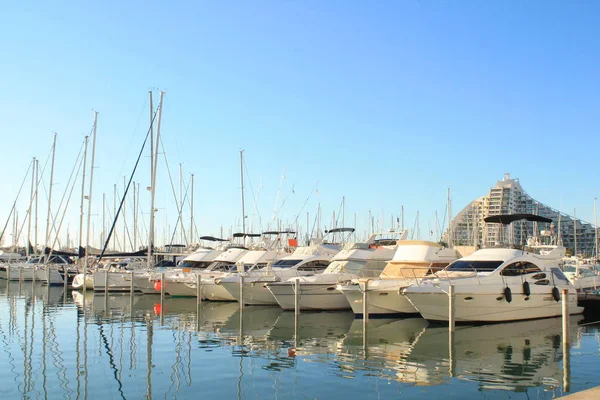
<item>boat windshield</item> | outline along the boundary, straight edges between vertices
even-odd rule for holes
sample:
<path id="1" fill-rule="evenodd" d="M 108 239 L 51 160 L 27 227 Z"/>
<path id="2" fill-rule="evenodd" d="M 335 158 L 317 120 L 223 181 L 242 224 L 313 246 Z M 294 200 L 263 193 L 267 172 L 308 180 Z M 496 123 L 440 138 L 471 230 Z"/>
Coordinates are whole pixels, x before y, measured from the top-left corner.
<path id="1" fill-rule="evenodd" d="M 272 264 L 272 267 L 277 268 L 289 268 L 294 266 L 301 262 L 303 260 L 297 259 L 287 259 L 283 260 L 280 260 Z"/>
<path id="2" fill-rule="evenodd" d="M 202 261 L 185 260 L 183 260 L 179 265 L 180 268 L 205 269 L 213 262 Z"/>
<path id="3" fill-rule="evenodd" d="M 323 273 L 342 273 L 359 274 L 361 270 L 365 267 L 367 261 L 357 261 L 342 260 L 338 261 L 333 261 L 327 268 Z"/>
<path id="4" fill-rule="evenodd" d="M 490 261 L 468 260 L 457 260 L 448 266 L 444 271 L 458 271 L 471 272 L 475 271 L 478 272 L 491 272 L 498 268 L 504 261 Z"/>

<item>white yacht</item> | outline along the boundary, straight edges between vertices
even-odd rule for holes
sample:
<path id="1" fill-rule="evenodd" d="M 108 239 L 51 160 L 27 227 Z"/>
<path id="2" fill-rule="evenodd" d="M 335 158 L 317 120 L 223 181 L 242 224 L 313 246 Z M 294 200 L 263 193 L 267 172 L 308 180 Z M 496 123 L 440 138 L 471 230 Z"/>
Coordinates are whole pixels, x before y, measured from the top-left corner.
<path id="1" fill-rule="evenodd" d="M 339 282 L 366 277 L 374 278 L 379 275 L 388 262 L 392 258 L 395 251 L 396 244 L 407 237 L 407 230 L 387 233 L 385 237 L 380 234 L 374 234 L 364 243 L 347 243 L 342 250 L 333 257 L 330 264 L 323 273 L 309 276 L 294 277 L 282 282 L 267 283 L 267 288 L 275 298 L 278 304 L 285 310 L 295 310 L 295 282 L 298 281 L 300 289 L 299 297 L 300 309 L 305 310 L 336 310 L 349 309 L 350 305 L 343 294 L 335 289 Z"/>
<path id="2" fill-rule="evenodd" d="M 568 289 L 569 314 L 581 314 L 584 308 L 577 306 L 577 294 L 575 288 L 567 279 L 559 267 L 566 250 L 563 246 L 555 246 L 551 251 L 545 250 L 537 253 L 531 248 L 485 248 L 454 262 L 437 274 L 438 278 L 419 282 L 403 290 L 404 294 L 426 320 L 449 321 L 449 286 L 453 285 L 455 296 L 455 321 L 469 323 L 511 321 L 560 316 L 562 312 L 561 299 L 561 289 Z M 507 225 L 514 221 L 525 219 L 531 221 L 550 223 L 551 219 L 529 214 L 514 214 L 485 217 L 484 222 Z"/>
<path id="3" fill-rule="evenodd" d="M 392 259 L 388 263 L 378 278 L 370 279 L 366 278 L 360 279 L 355 279 L 350 282 L 338 285 L 337 289 L 344 295 L 356 316 L 363 316 L 363 293 L 366 285 L 368 296 L 368 315 L 380 316 L 410 314 L 418 314 L 418 312 L 405 296 L 401 294 L 401 289 L 417 281 L 425 278 L 442 269 L 460 256 L 454 249 L 447 248 L 438 243 L 412 240 L 398 241 L 397 247 Z"/>
<path id="4" fill-rule="evenodd" d="M 180 275 L 204 270 L 212 263 L 216 257 L 223 253 L 223 251 L 207 247 L 203 247 L 198 249 L 193 253 L 184 258 L 176 267 L 167 269 L 155 268 L 151 270 L 141 272 L 137 272 L 134 276 L 134 283 L 136 288 L 145 294 L 160 294 L 160 286 L 156 284 L 160 279 L 160 273 L 164 271 L 166 275 L 165 280 L 169 277 L 176 274 Z"/>
<path id="5" fill-rule="evenodd" d="M 235 269 L 231 268 L 230 272 L 211 273 L 208 277 L 203 273 L 202 282 L 202 294 L 204 299 L 215 301 L 237 301 L 219 282 L 224 276 L 230 276 L 238 273 L 243 270 L 244 272 L 266 268 L 268 264 L 278 260 L 283 256 L 288 254 L 280 250 L 250 250 L 239 259 L 235 264 Z M 196 287 L 196 282 L 190 285 L 195 291 Z"/>
<path id="6" fill-rule="evenodd" d="M 318 244 L 304 247 L 298 247 L 293 253 L 282 258 L 263 269 L 249 271 L 242 274 L 244 281 L 243 288 L 244 304 L 249 305 L 277 305 L 277 302 L 271 293 L 266 287 L 266 283 L 282 281 L 295 276 L 310 275 L 322 272 L 327 268 L 332 257 L 339 252 L 341 246 L 333 244 Z M 223 277 L 218 283 L 224 287 L 238 302 L 241 299 L 240 292 L 240 274 Z"/>
<path id="7" fill-rule="evenodd" d="M 231 247 L 217 255 L 209 266 L 196 272 L 189 270 L 184 270 L 170 274 L 165 279 L 165 291 L 172 296 L 189 297 L 195 297 L 197 294 L 196 285 L 195 285 L 198 273 L 202 277 L 216 277 L 220 276 L 224 273 L 236 269 L 235 263 L 245 254 L 249 251 L 246 247 L 232 246 Z"/>
<path id="8" fill-rule="evenodd" d="M 562 269 L 567 278 L 575 287 L 578 292 L 592 292 L 597 290 L 600 286 L 600 272 L 595 264 L 596 263 L 586 263 L 577 257 L 574 257 L 567 259 Z"/>

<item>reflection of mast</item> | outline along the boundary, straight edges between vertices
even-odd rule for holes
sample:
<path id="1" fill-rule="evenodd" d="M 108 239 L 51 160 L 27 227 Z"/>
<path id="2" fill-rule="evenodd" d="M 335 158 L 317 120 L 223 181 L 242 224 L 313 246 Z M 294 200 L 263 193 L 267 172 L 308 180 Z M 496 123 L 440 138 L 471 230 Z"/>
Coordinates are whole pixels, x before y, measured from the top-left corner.
<path id="1" fill-rule="evenodd" d="M 99 332 L 102 344 L 103 344 L 107 354 L 109 358 L 109 362 L 110 366 L 113 371 L 114 378 L 118 385 L 118 390 L 121 398 L 125 400 L 125 397 L 122 389 L 123 387 L 121 380 L 119 378 L 119 371 L 115 363 L 114 357 L 106 336 L 104 332 L 104 328 L 102 322 L 98 321 L 97 323 L 99 328 Z"/>
<path id="2" fill-rule="evenodd" d="M 146 397 L 148 400 L 152 400 L 152 384 L 151 380 L 152 372 L 152 355 L 153 333 L 153 322 L 151 318 L 146 317 L 147 341 L 147 369 L 146 384 L 147 388 Z"/>

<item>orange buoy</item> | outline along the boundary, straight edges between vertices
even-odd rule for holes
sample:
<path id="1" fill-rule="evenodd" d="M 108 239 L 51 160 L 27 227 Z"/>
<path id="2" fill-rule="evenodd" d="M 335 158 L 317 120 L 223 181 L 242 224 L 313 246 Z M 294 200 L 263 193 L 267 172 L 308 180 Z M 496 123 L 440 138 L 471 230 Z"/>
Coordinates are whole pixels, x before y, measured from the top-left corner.
<path id="1" fill-rule="evenodd" d="M 153 309 L 155 314 L 157 315 L 161 315 L 162 313 L 162 308 L 161 304 L 158 303 L 154 305 Z"/>
<path id="2" fill-rule="evenodd" d="M 162 288 L 162 280 L 161 282 L 160 280 L 155 282 L 154 287 L 155 290 L 160 292 Z"/>
<path id="3" fill-rule="evenodd" d="M 288 356 L 291 357 L 296 357 L 296 349 L 292 348 L 288 348 Z"/>

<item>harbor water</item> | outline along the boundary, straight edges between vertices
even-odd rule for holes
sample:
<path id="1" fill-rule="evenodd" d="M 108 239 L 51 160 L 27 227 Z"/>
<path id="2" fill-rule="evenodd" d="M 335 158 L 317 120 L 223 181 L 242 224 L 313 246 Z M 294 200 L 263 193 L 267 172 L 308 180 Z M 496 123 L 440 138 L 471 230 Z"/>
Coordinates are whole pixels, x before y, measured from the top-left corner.
<path id="1" fill-rule="evenodd" d="M 173 399 L 212 398 L 235 399 L 360 399 L 411 398 L 480 399 L 550 399 L 596 386 L 600 383 L 600 324 L 590 324 L 582 316 L 570 318 L 570 346 L 566 370 L 561 334 L 561 318 L 475 326 L 457 326 L 454 335 L 449 335 L 447 326 L 430 324 L 420 318 L 370 320 L 364 333 L 362 321 L 349 312 L 306 312 L 298 316 L 276 307 L 246 307 L 241 311 L 237 303 L 197 302 L 195 298 L 168 298 L 161 304 L 159 295 L 107 295 L 66 291 L 62 288 L 0 280 L 0 396 L 4 399 L 22 398 L 35 399 Z"/>

